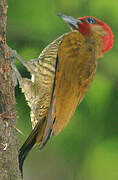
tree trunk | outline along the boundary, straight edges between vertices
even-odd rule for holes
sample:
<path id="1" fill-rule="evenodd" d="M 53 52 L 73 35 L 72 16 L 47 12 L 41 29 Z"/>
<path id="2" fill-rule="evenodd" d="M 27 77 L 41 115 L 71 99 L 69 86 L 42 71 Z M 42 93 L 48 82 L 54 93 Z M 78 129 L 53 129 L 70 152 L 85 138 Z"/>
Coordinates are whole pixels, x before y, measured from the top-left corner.
<path id="1" fill-rule="evenodd" d="M 18 161 L 17 133 L 15 128 L 16 126 L 16 118 L 15 99 L 14 86 L 12 80 L 12 71 L 10 63 L 10 55 L 8 50 L 6 46 L 6 29 L 7 9 L 7 4 L 6 0 L 0 0 L 0 180 L 15 180 L 20 178 L 19 174 Z"/>

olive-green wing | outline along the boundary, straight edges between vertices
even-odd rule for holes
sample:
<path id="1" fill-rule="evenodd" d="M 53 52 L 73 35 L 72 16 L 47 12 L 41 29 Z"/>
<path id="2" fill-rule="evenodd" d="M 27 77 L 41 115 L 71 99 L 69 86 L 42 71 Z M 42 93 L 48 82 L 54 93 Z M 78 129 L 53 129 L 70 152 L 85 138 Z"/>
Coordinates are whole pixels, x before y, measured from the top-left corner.
<path id="1" fill-rule="evenodd" d="M 92 82 L 96 69 L 96 64 L 95 51 L 90 49 L 89 44 L 81 33 L 77 32 L 71 32 L 66 35 L 63 38 L 58 50 L 58 54 L 56 70 L 55 79 L 53 87 L 53 89 L 48 116 L 47 122 L 47 126 L 44 134 L 42 143 L 40 147 L 42 147 L 42 144 L 45 144 L 49 138 L 49 134 L 52 135 L 56 135 L 67 125 L 75 111 L 78 105 L 81 101 L 87 92 L 91 82 Z"/>

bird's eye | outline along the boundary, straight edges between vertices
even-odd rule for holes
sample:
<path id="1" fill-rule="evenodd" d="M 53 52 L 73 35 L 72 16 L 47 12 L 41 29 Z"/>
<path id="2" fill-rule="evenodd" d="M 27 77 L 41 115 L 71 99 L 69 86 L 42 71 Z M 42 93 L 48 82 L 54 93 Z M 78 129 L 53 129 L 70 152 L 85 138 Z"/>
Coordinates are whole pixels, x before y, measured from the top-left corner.
<path id="1" fill-rule="evenodd" d="M 86 22 L 91 24 L 95 24 L 96 22 L 96 20 L 94 18 L 90 17 L 86 19 Z"/>

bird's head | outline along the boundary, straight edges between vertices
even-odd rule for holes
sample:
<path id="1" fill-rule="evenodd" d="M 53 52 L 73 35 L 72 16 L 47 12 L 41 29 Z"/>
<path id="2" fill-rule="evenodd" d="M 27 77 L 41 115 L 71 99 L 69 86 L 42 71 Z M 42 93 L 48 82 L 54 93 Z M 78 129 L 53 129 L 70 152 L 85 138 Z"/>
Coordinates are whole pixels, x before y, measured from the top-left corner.
<path id="1" fill-rule="evenodd" d="M 84 35 L 88 37 L 90 37 L 91 36 L 93 32 L 95 32 L 101 35 L 101 37 L 103 40 L 103 52 L 105 52 L 111 49 L 113 44 L 113 34 L 109 26 L 103 22 L 96 18 L 91 16 L 79 17 L 81 18 L 76 19 L 70 16 L 64 15 L 60 13 L 57 13 L 57 15 L 58 15 L 67 23 L 71 30 L 77 30 L 83 34 Z"/>

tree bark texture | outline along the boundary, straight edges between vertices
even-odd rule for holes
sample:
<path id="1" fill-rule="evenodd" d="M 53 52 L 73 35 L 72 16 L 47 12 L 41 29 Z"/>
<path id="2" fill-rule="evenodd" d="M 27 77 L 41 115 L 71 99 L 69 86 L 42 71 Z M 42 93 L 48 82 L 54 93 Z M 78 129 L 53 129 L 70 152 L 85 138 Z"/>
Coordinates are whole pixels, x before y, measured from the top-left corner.
<path id="1" fill-rule="evenodd" d="M 16 118 L 15 99 L 14 86 L 12 80 L 12 71 L 10 63 L 10 55 L 6 45 L 6 29 L 7 9 L 7 4 L 6 0 L 0 0 L 0 180 L 14 180 L 19 179 L 18 157 L 17 138 L 17 133 L 15 128 L 16 126 Z"/>

